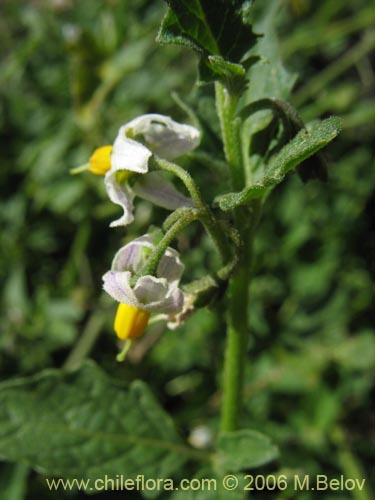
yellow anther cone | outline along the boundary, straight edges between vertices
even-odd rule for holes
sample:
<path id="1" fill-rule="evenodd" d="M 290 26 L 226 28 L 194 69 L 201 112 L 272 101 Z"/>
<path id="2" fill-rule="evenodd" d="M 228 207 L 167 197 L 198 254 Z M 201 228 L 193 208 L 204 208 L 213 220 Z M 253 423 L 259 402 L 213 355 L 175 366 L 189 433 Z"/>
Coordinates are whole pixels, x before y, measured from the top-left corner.
<path id="1" fill-rule="evenodd" d="M 117 310 L 116 317 L 115 315 L 114 329 L 118 337 L 123 340 L 128 339 L 134 339 L 140 337 L 144 332 L 149 320 L 150 313 L 136 307 L 126 304 L 120 303 Z"/>
<path id="2" fill-rule="evenodd" d="M 89 171 L 96 175 L 104 175 L 111 167 L 111 162 L 110 157 L 112 149 L 112 145 L 107 145 L 96 149 L 92 155 L 89 160 L 89 166 L 90 164 Z"/>

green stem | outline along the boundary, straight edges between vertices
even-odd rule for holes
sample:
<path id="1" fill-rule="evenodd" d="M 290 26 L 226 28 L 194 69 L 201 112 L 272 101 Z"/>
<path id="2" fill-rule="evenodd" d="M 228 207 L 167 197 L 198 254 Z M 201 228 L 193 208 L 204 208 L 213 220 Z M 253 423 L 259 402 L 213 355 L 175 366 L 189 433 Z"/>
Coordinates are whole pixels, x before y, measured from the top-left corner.
<path id="1" fill-rule="evenodd" d="M 248 318 L 249 290 L 251 279 L 252 252 L 256 226 L 260 218 L 261 203 L 253 205 L 253 211 L 250 217 L 250 225 L 242 225 L 242 237 L 244 241 L 243 250 L 239 264 L 229 283 L 227 318 L 227 342 L 224 363 L 222 408 L 221 417 L 221 432 L 229 432 L 235 430 L 238 426 L 241 413 L 243 398 L 244 374 L 247 352 L 247 345 L 249 333 Z"/>
<path id="2" fill-rule="evenodd" d="M 248 331 L 247 324 L 247 311 L 249 280 L 247 267 L 243 265 L 238 267 L 238 271 L 231 279 L 229 288 L 228 297 L 229 303 L 227 312 L 228 316 L 227 337 L 227 342 L 224 363 L 223 392 L 221 419 L 221 431 L 228 432 L 235 430 L 237 428 L 242 405 L 243 393 L 243 383 Z"/>
<path id="3" fill-rule="evenodd" d="M 252 237 L 249 233 L 248 216 L 240 207 L 234 211 L 235 224 L 244 242 L 244 248 L 238 266 L 229 283 L 227 319 L 227 342 L 224 363 L 223 392 L 221 418 L 221 432 L 230 432 L 237 428 L 242 407 L 244 372 L 246 357 L 248 333 L 248 326 L 247 315 L 249 295 L 250 270 Z M 241 120 L 237 113 L 238 97 L 232 94 L 220 82 L 215 83 L 217 112 L 219 116 L 226 159 L 230 167 L 232 186 L 233 190 L 241 190 L 245 183 L 245 177 L 241 137 Z"/>
<path id="4" fill-rule="evenodd" d="M 193 208 L 186 207 L 185 210 L 181 211 L 179 219 L 170 227 L 157 245 L 155 250 L 147 261 L 145 267 L 133 278 L 135 282 L 140 276 L 147 275 L 153 275 L 155 274 L 160 260 L 164 254 L 167 248 L 176 237 L 178 233 L 184 229 L 185 227 L 198 218 L 198 211 Z"/>
<path id="5" fill-rule="evenodd" d="M 180 166 L 166 160 L 154 157 L 153 160 L 155 166 L 164 171 L 172 173 L 182 181 L 187 189 L 199 212 L 199 217 L 207 232 L 210 235 L 221 255 L 223 262 L 229 260 L 231 256 L 229 246 L 225 234 L 221 231 L 213 214 L 208 206 L 204 201 L 201 195 L 198 187 L 190 174 Z"/>
<path id="6" fill-rule="evenodd" d="M 235 190 L 240 190 L 244 187 L 245 179 L 243 164 L 241 137 L 241 126 L 242 122 L 240 118 L 237 114 L 238 97 L 234 94 L 230 93 L 228 89 L 219 82 L 215 82 L 216 101 L 216 105 L 221 127 L 222 134 L 224 145 L 225 156 L 230 168 L 231 173 L 232 187 Z"/>
<path id="7" fill-rule="evenodd" d="M 222 268 L 217 271 L 216 276 L 221 280 L 226 281 L 230 278 L 234 271 L 237 267 L 241 254 L 243 250 L 243 243 L 241 238 L 237 230 L 232 226 L 221 220 L 221 226 L 234 245 L 234 250 L 233 255 L 231 260 L 225 264 Z"/>

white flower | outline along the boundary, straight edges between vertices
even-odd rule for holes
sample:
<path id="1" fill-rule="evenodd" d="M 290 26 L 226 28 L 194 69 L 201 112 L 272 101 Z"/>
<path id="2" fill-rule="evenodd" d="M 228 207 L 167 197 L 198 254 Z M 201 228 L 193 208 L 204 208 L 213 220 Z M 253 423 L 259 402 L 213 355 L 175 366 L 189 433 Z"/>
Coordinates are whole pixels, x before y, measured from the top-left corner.
<path id="1" fill-rule="evenodd" d="M 115 329 L 118 336 L 122 339 L 138 337 L 143 333 L 151 313 L 159 313 L 169 315 L 176 315 L 183 309 L 184 297 L 183 293 L 178 287 L 184 268 L 177 251 L 168 247 L 165 253 L 159 262 L 155 276 L 147 275 L 140 277 L 134 285 L 131 280 L 143 267 L 148 257 L 155 247 L 150 236 L 146 235 L 134 240 L 120 249 L 115 256 L 112 265 L 112 269 L 103 276 L 103 288 L 111 297 L 120 303 L 115 322 Z"/>
<path id="2" fill-rule="evenodd" d="M 165 208 L 172 210 L 184 205 L 192 206 L 191 200 L 180 193 L 158 173 L 148 173 L 148 164 L 150 157 L 154 154 L 167 159 L 171 159 L 191 151 L 198 146 L 200 138 L 199 130 L 189 125 L 180 124 L 165 116 L 157 114 L 148 114 L 140 116 L 121 127 L 113 145 L 110 162 L 111 167 L 105 175 L 105 184 L 108 195 L 112 202 L 121 206 L 124 212 L 123 216 L 117 220 L 112 222 L 110 226 L 128 225 L 133 219 L 133 201 L 135 193 Z M 134 185 L 132 189 L 127 185 L 123 186 L 121 176 L 128 177 L 130 173 L 145 174 L 153 179 L 143 179 Z"/>

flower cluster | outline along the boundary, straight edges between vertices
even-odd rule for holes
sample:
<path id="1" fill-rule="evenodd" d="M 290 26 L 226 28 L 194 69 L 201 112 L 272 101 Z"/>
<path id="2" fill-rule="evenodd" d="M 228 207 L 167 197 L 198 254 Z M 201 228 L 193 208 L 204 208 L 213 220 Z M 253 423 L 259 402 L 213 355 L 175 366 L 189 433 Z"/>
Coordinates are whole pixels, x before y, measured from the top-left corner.
<path id="1" fill-rule="evenodd" d="M 120 128 L 113 145 L 107 145 L 95 150 L 90 158 L 88 168 L 94 174 L 104 176 L 104 182 L 110 201 L 122 207 L 123 215 L 111 223 L 111 227 L 131 224 L 133 220 L 133 202 L 136 195 L 148 200 L 171 211 L 181 207 L 194 207 L 193 201 L 175 189 L 173 185 L 163 177 L 161 172 L 150 171 L 150 160 L 153 155 L 169 160 L 191 151 L 198 145 L 200 137 L 199 131 L 195 127 L 175 122 L 171 118 L 157 114 L 147 114 L 134 119 Z M 120 339 L 128 342 L 142 335 L 148 323 L 151 314 L 157 313 L 167 320 L 168 328 L 176 328 L 192 308 L 192 299 L 178 287 L 184 268 L 177 251 L 167 246 L 157 265 L 155 273 L 149 274 L 146 269 L 149 257 L 156 251 L 156 245 L 151 236 L 146 234 L 125 245 L 115 255 L 111 270 L 103 276 L 104 290 L 119 303 L 114 324 L 115 332 Z"/>

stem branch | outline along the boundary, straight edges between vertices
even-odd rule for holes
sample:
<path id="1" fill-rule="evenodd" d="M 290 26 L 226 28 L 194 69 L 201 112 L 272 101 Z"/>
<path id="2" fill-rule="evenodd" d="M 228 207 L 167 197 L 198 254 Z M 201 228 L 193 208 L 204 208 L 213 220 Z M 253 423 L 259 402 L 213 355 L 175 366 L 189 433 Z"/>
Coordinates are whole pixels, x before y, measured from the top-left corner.
<path id="1" fill-rule="evenodd" d="M 198 187 L 189 172 L 188 172 L 180 166 L 166 160 L 155 157 L 153 159 L 155 165 L 161 170 L 172 173 L 180 179 L 184 184 L 196 206 L 199 212 L 199 217 L 207 232 L 210 235 L 221 255 L 223 262 L 229 260 L 231 256 L 229 246 L 224 233 L 220 229 L 214 216 L 207 204 L 204 201 L 201 195 Z"/>
<path id="2" fill-rule="evenodd" d="M 167 248 L 177 235 L 182 230 L 193 221 L 198 218 L 198 210 L 187 207 L 182 211 L 180 211 L 180 216 L 178 220 L 172 224 L 157 245 L 155 250 L 147 261 L 145 266 L 142 268 L 140 273 L 135 276 L 134 280 L 136 281 L 141 275 L 155 275 L 160 260 L 164 254 Z"/>

